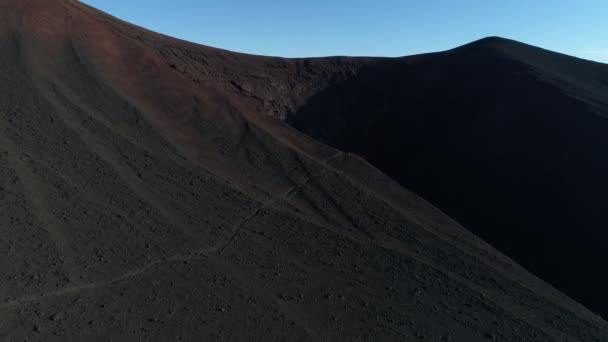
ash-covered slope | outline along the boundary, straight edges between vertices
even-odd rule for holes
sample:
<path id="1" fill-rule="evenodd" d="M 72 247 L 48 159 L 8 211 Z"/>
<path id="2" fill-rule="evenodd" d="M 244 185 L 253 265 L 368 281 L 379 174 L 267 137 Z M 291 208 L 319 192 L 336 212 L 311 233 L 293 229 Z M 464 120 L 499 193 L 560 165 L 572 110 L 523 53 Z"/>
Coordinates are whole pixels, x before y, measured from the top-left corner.
<path id="1" fill-rule="evenodd" d="M 405 187 L 417 193 L 534 273 L 597 312 L 608 316 L 608 273 L 600 264 L 608 259 L 607 241 L 608 183 L 608 65 L 577 59 L 501 38 L 488 38 L 450 51 L 390 60 L 360 70 L 356 77 L 337 83 L 318 94 L 290 118 L 293 124 L 301 130 L 338 148 L 360 154 Z"/>
<path id="2" fill-rule="evenodd" d="M 537 341 L 603 341 L 608 335 L 606 322 L 533 276 L 413 194 L 406 191 L 358 157 L 322 145 L 266 115 L 293 112 L 317 91 L 355 74 L 362 66 L 378 62 L 370 59 L 289 60 L 241 55 L 182 42 L 126 24 L 75 1 L 0 1 L 0 301 L 0 341 L 167 340 L 360 340 Z"/>

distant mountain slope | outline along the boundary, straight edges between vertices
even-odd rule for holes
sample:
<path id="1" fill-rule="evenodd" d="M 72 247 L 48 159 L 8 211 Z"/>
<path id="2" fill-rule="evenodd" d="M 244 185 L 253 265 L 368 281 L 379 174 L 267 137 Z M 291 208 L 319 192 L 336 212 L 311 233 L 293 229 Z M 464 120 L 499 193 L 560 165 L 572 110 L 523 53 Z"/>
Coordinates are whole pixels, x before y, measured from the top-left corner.
<path id="1" fill-rule="evenodd" d="M 74 1 L 44 0 L 18 1 L 0 0 L 0 319 L 0 341 L 177 340 L 287 340 L 568 341 L 604 341 L 608 336 L 608 323 L 532 275 L 418 197 L 409 193 L 362 159 L 318 143 L 266 114 L 282 117 L 297 110 L 321 89 L 328 89 L 380 60 L 339 58 L 307 60 L 289 60 L 242 55 L 183 42 L 135 27 Z"/>
<path id="2" fill-rule="evenodd" d="M 608 259 L 607 240 L 608 180 L 608 65 L 577 59 L 501 38 L 487 38 L 447 52 L 388 60 L 359 70 L 356 76 L 335 84 L 317 95 L 289 118 L 296 128 L 335 147 L 362 155 L 405 187 L 419 194 L 533 272 L 598 312 L 608 316 L 608 273 L 597 265 Z"/>

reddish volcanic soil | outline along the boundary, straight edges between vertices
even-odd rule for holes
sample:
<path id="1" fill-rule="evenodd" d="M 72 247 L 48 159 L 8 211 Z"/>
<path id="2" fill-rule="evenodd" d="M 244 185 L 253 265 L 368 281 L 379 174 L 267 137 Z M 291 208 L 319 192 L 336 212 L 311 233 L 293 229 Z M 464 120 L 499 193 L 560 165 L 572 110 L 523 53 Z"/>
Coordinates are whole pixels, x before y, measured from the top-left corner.
<path id="1" fill-rule="evenodd" d="M 361 158 L 318 142 L 285 124 L 280 118 L 342 149 L 355 142 L 331 125 L 318 126 L 310 109 L 323 94 L 345 94 L 337 85 L 355 84 L 365 72 L 399 61 L 365 58 L 287 59 L 243 55 L 184 42 L 130 25 L 75 1 L 44 0 L 0 0 L 0 335 L 1 341 L 176 340 L 191 341 L 212 340 L 605 341 L 608 337 L 608 323 L 536 277 Z"/>

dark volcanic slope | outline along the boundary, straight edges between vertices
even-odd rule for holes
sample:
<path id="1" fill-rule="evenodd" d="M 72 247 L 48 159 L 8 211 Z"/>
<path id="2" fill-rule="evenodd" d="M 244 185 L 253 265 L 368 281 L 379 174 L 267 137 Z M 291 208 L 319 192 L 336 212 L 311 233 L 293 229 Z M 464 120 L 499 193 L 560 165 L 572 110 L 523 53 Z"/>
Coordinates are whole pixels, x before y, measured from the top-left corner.
<path id="1" fill-rule="evenodd" d="M 597 266 L 607 260 L 608 222 L 608 180 L 608 65 L 581 60 L 500 38 L 489 38 L 447 52 L 389 60 L 361 69 L 356 76 L 335 84 L 318 94 L 290 118 L 295 126 L 307 133 L 343 150 L 359 153 L 405 187 L 421 195 L 449 215 L 536 274 L 604 316 L 608 316 L 608 275 L 605 268 Z"/>
<path id="2" fill-rule="evenodd" d="M 558 341 L 605 341 L 608 336 L 608 323 L 533 276 L 419 198 L 406 191 L 358 157 L 321 145 L 267 115 L 294 112 L 317 91 L 348 79 L 375 60 L 338 58 L 326 60 L 289 60 L 241 55 L 186 43 L 136 28 L 73 1 L 0 1 L 0 295 L 0 341 L 177 340 L 295 340 Z"/>

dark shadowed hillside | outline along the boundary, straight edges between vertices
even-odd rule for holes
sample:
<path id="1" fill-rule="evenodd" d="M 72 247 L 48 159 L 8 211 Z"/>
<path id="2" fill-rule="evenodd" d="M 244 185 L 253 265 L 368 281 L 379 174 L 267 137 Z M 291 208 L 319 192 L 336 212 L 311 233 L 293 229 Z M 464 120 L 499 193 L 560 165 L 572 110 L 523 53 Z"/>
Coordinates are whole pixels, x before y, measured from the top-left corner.
<path id="1" fill-rule="evenodd" d="M 0 341 L 81 341 L 322 340 L 531 341 L 604 341 L 608 336 L 608 323 L 531 274 L 423 200 L 404 189 L 360 157 L 324 145 L 287 126 L 276 118 L 306 119 L 311 128 L 320 127 L 306 111 L 327 100 L 326 110 L 344 103 L 334 120 L 351 126 L 349 104 L 334 95 L 377 73 L 381 76 L 393 62 L 400 71 L 402 60 L 336 58 L 291 60 L 237 54 L 180 41 L 135 27 L 72 0 L 0 0 L 0 289 Z M 351 138 L 369 130 L 344 131 L 337 125 L 333 135 L 324 135 L 325 141 L 354 150 Z M 404 163 L 384 164 L 371 159 L 392 174 L 411 157 L 404 150 L 393 156 Z M 432 131 L 420 120 L 418 134 L 427 137 Z M 384 92 L 371 89 L 369 101 L 378 101 Z M 374 146 L 360 143 L 357 151 L 363 154 Z M 398 116 L 393 103 L 386 102 L 386 111 Z M 386 85 L 399 85 L 396 71 Z M 362 106 L 353 118 L 363 118 L 367 108 Z M 440 102 L 428 101 L 429 114 Z M 475 194 L 462 193 L 463 204 Z M 403 137 L 414 128 L 403 126 Z M 398 87 L 389 99 L 400 96 Z M 378 139 L 377 146 L 392 146 Z"/>
<path id="2" fill-rule="evenodd" d="M 290 118 L 295 126 L 310 135 L 341 149 L 362 155 L 405 187 L 419 194 L 530 270 L 598 312 L 608 316 L 608 275 L 598 264 L 608 259 L 607 203 L 608 145 L 608 65 L 573 58 L 501 38 L 488 38 L 447 52 L 387 60 L 360 70 L 356 76 L 335 84 L 318 94 Z"/>

